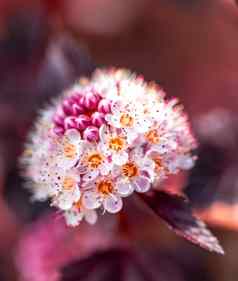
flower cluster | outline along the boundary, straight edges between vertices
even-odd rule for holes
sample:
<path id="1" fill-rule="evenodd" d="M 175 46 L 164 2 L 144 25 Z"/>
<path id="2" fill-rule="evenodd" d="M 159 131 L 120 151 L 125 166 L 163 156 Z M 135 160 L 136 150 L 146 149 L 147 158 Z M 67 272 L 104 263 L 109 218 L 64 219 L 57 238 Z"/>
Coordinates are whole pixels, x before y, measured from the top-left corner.
<path id="1" fill-rule="evenodd" d="M 141 77 L 122 69 L 110 69 L 106 70 L 99 70 L 94 73 L 91 80 L 82 79 L 66 92 L 54 104 L 42 112 L 30 137 L 22 158 L 26 177 L 30 179 L 29 185 L 35 200 L 45 200 L 50 198 L 52 205 L 63 211 L 68 225 L 76 226 L 83 218 L 90 223 L 95 223 L 97 216 L 96 209 L 100 208 L 110 213 L 117 213 L 122 209 L 123 203 L 122 198 L 129 196 L 134 192 L 146 192 L 171 174 L 177 173 L 180 169 L 189 169 L 193 166 L 194 158 L 190 153 L 196 146 L 196 142 L 191 133 L 187 117 L 176 99 L 165 100 L 165 93 L 154 83 L 147 84 Z"/>

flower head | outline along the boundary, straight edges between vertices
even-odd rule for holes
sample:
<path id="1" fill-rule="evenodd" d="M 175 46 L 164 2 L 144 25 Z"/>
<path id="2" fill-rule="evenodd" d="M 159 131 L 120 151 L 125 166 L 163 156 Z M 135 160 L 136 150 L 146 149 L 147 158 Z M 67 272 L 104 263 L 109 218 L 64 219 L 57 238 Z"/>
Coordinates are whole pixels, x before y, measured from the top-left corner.
<path id="1" fill-rule="evenodd" d="M 123 207 L 123 198 L 135 192 L 146 192 L 160 182 L 170 174 L 176 173 L 182 169 L 190 169 L 195 161 L 190 152 L 196 147 L 196 142 L 191 133 L 187 117 L 176 99 L 166 100 L 164 92 L 156 85 L 151 83 L 147 84 L 142 77 L 121 69 L 97 70 L 90 80 L 86 83 L 80 81 L 67 91 L 53 105 L 42 111 L 40 116 L 36 123 L 36 127 L 30 136 L 22 161 L 25 167 L 25 175 L 32 181 L 28 185 L 31 189 L 36 200 L 45 200 L 50 198 L 53 205 L 62 211 L 69 225 L 76 226 L 84 218 L 90 223 L 94 223 L 97 218 L 96 209 L 100 208 L 110 213 L 118 213 Z"/>

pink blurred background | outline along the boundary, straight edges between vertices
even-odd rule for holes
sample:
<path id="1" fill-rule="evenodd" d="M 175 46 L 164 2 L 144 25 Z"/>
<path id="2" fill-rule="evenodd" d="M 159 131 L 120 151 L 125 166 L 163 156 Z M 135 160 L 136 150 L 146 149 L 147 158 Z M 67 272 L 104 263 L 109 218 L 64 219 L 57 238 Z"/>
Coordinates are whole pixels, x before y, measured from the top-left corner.
<path id="1" fill-rule="evenodd" d="M 72 266 L 63 271 L 71 262 L 88 257 L 88 261 L 79 265 L 83 268 L 87 268 L 91 255 L 94 251 L 113 248 L 112 258 L 122 257 L 123 264 L 128 261 L 124 250 L 118 253 L 116 249 L 127 249 L 128 244 L 133 244 L 137 251 L 148 254 L 148 258 L 142 258 L 144 264 L 147 259 L 150 277 L 147 277 L 133 269 L 131 275 L 125 274 L 124 280 L 161 280 L 236 281 L 238 276 L 237 257 L 238 241 L 237 237 L 238 223 L 238 162 L 236 149 L 238 142 L 237 112 L 238 106 L 238 3 L 230 0 L 51 0 L 0 0 L 0 184 L 0 280 L 12 281 L 16 280 L 27 281 L 77 281 Z M 166 183 L 170 189 L 183 189 L 191 199 L 198 214 L 206 220 L 220 239 L 227 253 L 223 258 L 202 251 L 176 237 L 157 221 L 143 205 L 135 200 L 128 202 L 126 219 L 119 219 L 119 225 L 109 217 L 104 217 L 92 231 L 85 226 L 68 232 L 62 222 L 50 214 L 47 204 L 31 204 L 29 194 L 23 189 L 23 180 L 20 176 L 17 159 L 21 152 L 26 134 L 33 122 L 38 109 L 72 83 L 80 76 L 88 76 L 96 67 L 111 66 L 125 67 L 144 75 L 146 80 L 153 80 L 159 83 L 169 96 L 178 96 L 188 112 L 196 135 L 200 143 L 198 164 L 189 175 L 180 175 Z M 111 280 L 115 277 L 102 277 L 90 273 L 88 280 Z M 100 256 L 107 263 L 107 256 Z M 112 263 L 111 268 L 118 266 Z"/>

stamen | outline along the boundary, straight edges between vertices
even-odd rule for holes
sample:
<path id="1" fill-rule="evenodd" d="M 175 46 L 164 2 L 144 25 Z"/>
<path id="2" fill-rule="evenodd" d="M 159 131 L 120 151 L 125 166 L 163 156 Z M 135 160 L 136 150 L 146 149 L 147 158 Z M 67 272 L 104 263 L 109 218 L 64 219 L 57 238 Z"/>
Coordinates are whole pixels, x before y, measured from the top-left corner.
<path id="1" fill-rule="evenodd" d="M 157 130 L 151 130 L 145 134 L 145 137 L 147 141 L 153 144 L 158 144 L 159 142 L 159 136 Z"/>
<path id="2" fill-rule="evenodd" d="M 67 176 L 64 178 L 63 184 L 63 188 L 66 190 L 70 190 L 73 189 L 76 183 L 75 179 L 71 177 Z"/>
<path id="3" fill-rule="evenodd" d="M 130 178 L 138 175 L 138 168 L 135 164 L 135 163 L 130 162 L 125 164 L 122 167 L 122 174 L 127 177 Z"/>
<path id="4" fill-rule="evenodd" d="M 89 167 L 95 169 L 99 167 L 102 163 L 103 159 L 103 156 L 101 154 L 97 153 L 94 153 L 90 155 L 87 160 L 88 164 Z"/>
<path id="5" fill-rule="evenodd" d="M 119 137 L 114 137 L 116 138 L 111 138 L 109 142 L 109 148 L 113 150 L 118 152 L 118 151 L 122 150 L 125 144 L 125 140 L 123 138 Z"/>
<path id="6" fill-rule="evenodd" d="M 75 156 L 76 158 L 77 152 L 76 146 L 70 143 L 66 143 L 64 146 L 64 155 L 68 158 L 73 159 Z"/>
<path id="7" fill-rule="evenodd" d="M 112 193 L 113 191 L 113 185 L 111 181 L 109 180 L 102 180 L 104 181 L 100 181 L 97 185 L 97 187 L 98 191 L 104 195 L 107 195 Z"/>
<path id="8" fill-rule="evenodd" d="M 122 114 L 120 120 L 121 125 L 124 127 L 132 127 L 134 122 L 133 116 L 132 118 L 128 113 L 124 113 L 126 114 Z"/>
<path id="9" fill-rule="evenodd" d="M 78 200 L 74 205 L 76 209 L 77 208 L 79 211 L 82 207 L 82 199 Z"/>
<path id="10" fill-rule="evenodd" d="M 155 168 L 157 172 L 161 171 L 162 167 L 163 169 L 162 161 L 160 157 L 156 157 L 154 158 L 153 159 L 153 160 L 155 164 Z"/>

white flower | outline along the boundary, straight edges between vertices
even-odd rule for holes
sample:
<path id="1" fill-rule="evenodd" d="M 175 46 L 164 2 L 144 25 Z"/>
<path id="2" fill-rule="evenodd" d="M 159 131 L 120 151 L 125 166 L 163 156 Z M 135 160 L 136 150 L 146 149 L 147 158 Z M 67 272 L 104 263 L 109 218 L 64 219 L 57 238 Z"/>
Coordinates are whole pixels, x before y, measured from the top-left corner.
<path id="1" fill-rule="evenodd" d="M 112 169 L 113 167 L 112 162 L 108 161 L 108 160 L 107 156 L 102 153 L 98 148 L 97 145 L 88 143 L 88 144 L 84 146 L 84 151 L 82 156 L 77 165 L 77 168 L 80 174 L 82 174 L 82 178 L 83 184 L 84 185 L 93 180 L 100 175 L 108 175 Z"/>
<path id="2" fill-rule="evenodd" d="M 139 147 L 134 149 L 130 154 L 130 159 L 129 157 L 128 162 L 123 165 L 118 167 L 117 173 L 120 174 L 116 182 L 116 188 L 118 192 L 122 196 L 127 196 L 135 190 L 142 193 L 147 192 L 150 188 L 154 180 L 154 175 L 155 163 L 150 159 L 146 157 L 143 152 L 143 149 Z"/>
<path id="3" fill-rule="evenodd" d="M 66 223 L 68 226 L 72 226 L 74 227 L 79 225 L 79 224 L 83 219 L 90 224 L 95 224 L 97 220 L 97 214 L 95 210 L 93 210 L 83 209 L 82 207 L 78 207 L 77 204 L 76 205 L 71 208 L 71 209 L 64 212 L 64 216 L 66 221 Z"/>
<path id="4" fill-rule="evenodd" d="M 66 131 L 64 137 L 59 141 L 57 155 L 54 157 L 56 157 L 56 161 L 63 167 L 61 168 L 71 168 L 75 166 L 79 160 L 82 154 L 84 147 L 85 143 L 86 142 L 81 139 L 81 135 L 78 131 L 74 129 L 71 129 Z"/>
<path id="5" fill-rule="evenodd" d="M 79 187 L 80 183 L 80 177 L 76 172 L 76 170 L 64 171 L 66 170 L 61 170 L 57 171 L 52 179 L 51 185 L 53 185 L 58 192 L 57 193 L 53 198 L 53 202 L 52 203 L 53 205 L 58 207 L 63 210 L 67 210 L 71 208 L 75 202 L 79 200 L 81 196 L 81 192 Z"/>
<path id="6" fill-rule="evenodd" d="M 122 208 L 123 205 L 121 197 L 119 193 L 117 192 L 113 179 L 109 177 L 100 177 L 102 178 L 98 178 L 96 182 L 90 184 L 90 185 L 87 190 L 83 193 L 82 198 L 82 204 L 88 209 L 95 209 L 101 207 L 99 206 L 103 206 L 104 210 L 110 213 L 115 213 L 119 212 Z"/>
<path id="7" fill-rule="evenodd" d="M 118 129 L 122 129 L 124 133 L 127 137 L 127 142 L 131 143 L 138 137 L 140 133 L 146 132 L 153 124 L 151 119 L 147 118 L 143 104 L 136 100 L 135 99 L 133 103 L 131 102 L 126 103 L 125 100 L 121 99 L 113 103 L 112 108 L 112 114 L 107 114 L 106 119 L 110 125 Z"/>
<path id="8" fill-rule="evenodd" d="M 122 164 L 126 163 L 128 159 L 128 154 L 127 150 L 128 146 L 127 139 L 125 135 L 117 132 L 116 130 L 110 130 L 110 128 L 104 125 L 100 128 L 100 141 L 98 145 L 99 150 L 107 157 L 111 157 L 112 159 L 113 164 L 121 165 Z"/>

